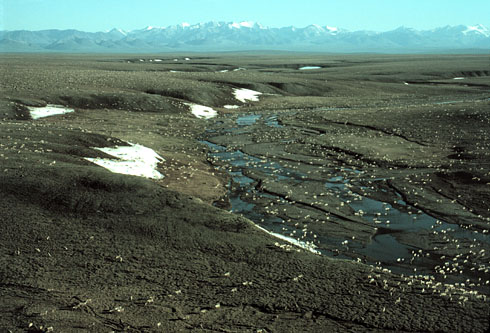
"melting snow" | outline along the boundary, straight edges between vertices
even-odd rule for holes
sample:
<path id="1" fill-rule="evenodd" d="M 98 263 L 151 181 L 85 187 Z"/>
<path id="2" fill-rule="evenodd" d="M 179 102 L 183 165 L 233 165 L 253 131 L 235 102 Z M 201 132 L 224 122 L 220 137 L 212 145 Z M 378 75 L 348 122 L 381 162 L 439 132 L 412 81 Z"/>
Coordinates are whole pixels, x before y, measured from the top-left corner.
<path id="1" fill-rule="evenodd" d="M 305 66 L 298 69 L 301 70 L 311 70 L 316 69 L 320 69 L 323 67 L 315 66 Z"/>
<path id="2" fill-rule="evenodd" d="M 32 118 L 33 119 L 37 119 L 50 116 L 68 113 L 70 112 L 74 112 L 74 109 L 67 108 L 61 105 L 48 104 L 47 106 L 43 107 L 27 107 L 29 111 Z"/>
<path id="3" fill-rule="evenodd" d="M 209 119 L 214 117 L 218 115 L 217 111 L 209 107 L 204 106 L 196 104 L 188 103 L 184 103 L 189 106 L 190 106 L 191 110 L 192 113 L 198 118 L 202 118 Z"/>
<path id="4" fill-rule="evenodd" d="M 155 179 L 161 179 L 165 177 L 162 174 L 156 170 L 158 163 L 165 161 L 154 150 L 137 144 L 130 144 L 130 146 L 120 146 L 104 148 L 94 148 L 115 157 L 117 159 L 91 158 L 84 158 L 115 173 L 138 176 Z"/>
<path id="5" fill-rule="evenodd" d="M 263 93 L 247 89 L 241 88 L 243 89 L 234 89 L 234 95 L 236 99 L 244 103 L 246 103 L 246 101 L 258 101 L 260 97 L 257 97 Z"/>
<path id="6" fill-rule="evenodd" d="M 229 109 L 237 109 L 240 107 L 237 105 L 224 105 L 224 108 Z"/>
<path id="7" fill-rule="evenodd" d="M 317 246 L 314 244 L 307 243 L 287 236 L 269 231 L 262 227 L 256 224 L 255 225 L 256 227 L 261 230 L 275 237 L 290 243 L 301 248 L 309 251 L 316 254 L 320 254 L 320 253 L 317 249 L 316 251 Z"/>

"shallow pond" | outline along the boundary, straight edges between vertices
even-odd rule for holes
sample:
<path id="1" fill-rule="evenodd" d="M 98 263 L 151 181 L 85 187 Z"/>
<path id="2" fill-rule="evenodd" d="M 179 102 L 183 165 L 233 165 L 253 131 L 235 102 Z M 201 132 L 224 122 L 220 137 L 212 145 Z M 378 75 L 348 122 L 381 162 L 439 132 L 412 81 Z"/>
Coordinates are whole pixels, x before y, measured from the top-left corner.
<path id="1" fill-rule="evenodd" d="M 399 193 L 395 193 L 395 202 L 385 202 L 352 192 L 353 187 L 362 188 L 362 179 L 383 183 L 386 179 L 369 177 L 364 171 L 345 168 L 331 169 L 332 176 L 323 178 L 324 193 L 338 198 L 343 207 L 355 212 L 356 219 L 360 219 L 375 231 L 369 242 L 361 241 L 348 234 L 341 236 L 331 234 L 327 232 L 315 234 L 307 229 L 306 224 L 298 223 L 302 218 L 287 222 L 283 216 L 287 213 L 272 213 L 262 206 L 273 205 L 285 211 L 291 206 L 304 207 L 315 210 L 314 200 L 297 201 L 263 190 L 258 179 L 250 175 L 256 173 L 263 179 L 286 186 L 302 185 L 306 182 L 320 184 L 318 176 L 314 179 L 303 169 L 289 167 L 280 158 L 274 159 L 248 154 L 239 149 L 230 149 L 207 140 L 200 141 L 209 147 L 209 155 L 217 164 L 227 166 L 232 180 L 229 195 L 232 212 L 243 215 L 268 231 L 290 237 L 309 244 L 318 244 L 317 250 L 324 255 L 341 258 L 351 258 L 409 275 L 434 275 L 434 271 L 444 264 L 444 256 L 438 255 L 436 251 L 423 251 L 415 245 L 417 236 L 430 237 L 434 234 L 443 235 L 444 242 L 466 242 L 476 249 L 488 248 L 490 242 L 488 234 L 473 231 L 436 219 L 404 201 Z M 232 127 L 221 131 L 233 135 L 246 129 L 255 134 L 258 130 L 266 131 L 270 127 L 280 130 L 288 130 L 279 123 L 277 115 L 273 114 L 260 115 L 254 114 L 238 115 Z M 461 282 L 467 279 L 478 280 L 485 276 L 485 272 L 473 269 L 467 274 L 447 276 L 443 274 L 446 282 Z M 208 138 L 212 141 L 212 135 L 217 133 L 208 132 Z M 322 166 L 308 165 L 309 170 Z M 316 197 L 321 193 L 309 193 Z M 453 258 L 451 264 L 458 261 Z"/>

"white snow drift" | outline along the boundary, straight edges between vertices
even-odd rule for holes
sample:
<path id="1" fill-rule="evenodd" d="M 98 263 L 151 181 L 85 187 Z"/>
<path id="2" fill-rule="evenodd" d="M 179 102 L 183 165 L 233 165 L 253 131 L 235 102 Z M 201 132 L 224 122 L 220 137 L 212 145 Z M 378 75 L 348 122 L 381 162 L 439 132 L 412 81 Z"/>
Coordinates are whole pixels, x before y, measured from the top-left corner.
<path id="1" fill-rule="evenodd" d="M 244 103 L 248 101 L 259 101 L 259 96 L 263 93 L 243 88 L 241 89 L 234 89 L 234 95 L 236 99 Z"/>
<path id="2" fill-rule="evenodd" d="M 317 249 L 316 251 L 317 246 L 315 244 L 311 243 L 304 242 L 287 236 L 269 231 L 262 227 L 256 224 L 255 225 L 256 227 L 261 230 L 275 237 L 294 245 L 303 249 L 311 252 L 316 254 L 320 254 L 320 253 Z"/>
<path id="3" fill-rule="evenodd" d="M 155 179 L 161 179 L 165 177 L 162 174 L 156 170 L 158 163 L 162 162 L 165 160 L 152 149 L 137 144 L 127 143 L 131 146 L 120 146 L 104 148 L 94 148 L 115 157 L 114 159 L 96 158 L 84 158 L 115 173 L 138 176 Z"/>
<path id="4" fill-rule="evenodd" d="M 323 67 L 317 66 L 305 66 L 298 69 L 301 70 L 309 70 L 320 69 Z"/>
<path id="5" fill-rule="evenodd" d="M 209 107 L 201 105 L 190 103 L 184 103 L 187 105 L 191 108 L 191 112 L 198 118 L 210 119 L 218 115 L 217 111 Z"/>
<path id="6" fill-rule="evenodd" d="M 57 115 L 62 114 L 64 114 L 76 111 L 73 109 L 67 108 L 61 105 L 48 104 L 47 106 L 43 107 L 31 107 L 29 106 L 27 107 L 29 111 L 32 118 L 33 119 L 37 119 L 45 117 Z"/>

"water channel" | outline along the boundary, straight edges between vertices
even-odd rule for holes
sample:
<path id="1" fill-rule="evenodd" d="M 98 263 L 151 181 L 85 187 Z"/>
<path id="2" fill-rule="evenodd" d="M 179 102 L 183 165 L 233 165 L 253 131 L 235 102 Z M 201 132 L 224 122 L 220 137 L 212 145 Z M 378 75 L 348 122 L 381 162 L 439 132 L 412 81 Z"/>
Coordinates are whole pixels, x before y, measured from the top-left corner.
<path id="1" fill-rule="evenodd" d="M 308 228 L 315 223 L 326 223 L 319 218 L 312 222 L 303 224 L 301 216 L 288 219 L 288 211 L 312 212 L 311 215 L 322 216 L 327 220 L 331 217 L 340 217 L 349 220 L 343 214 L 338 215 L 322 208 L 318 203 L 325 204 L 320 200 L 298 200 L 267 189 L 263 184 L 275 185 L 280 184 L 293 188 L 311 180 L 310 175 L 299 168 L 292 168 L 279 157 L 275 159 L 249 154 L 231 145 L 212 143 L 214 137 L 221 135 L 241 135 L 258 131 L 256 125 L 260 122 L 262 130 L 288 131 L 275 114 L 244 114 L 238 116 L 231 126 L 223 126 L 221 122 L 219 129 L 209 128 L 201 142 L 208 146 L 210 158 L 216 166 L 227 171 L 231 177 L 229 188 L 229 200 L 232 212 L 243 215 L 270 232 L 293 238 L 302 242 L 315 252 L 331 257 L 351 259 L 386 268 L 394 272 L 409 275 L 434 275 L 444 263 L 445 256 L 435 255 L 429 251 L 424 251 L 408 242 L 400 241 L 399 235 L 415 235 L 440 234 L 457 241 L 473 242 L 477 248 L 488 248 L 490 242 L 489 235 L 436 219 L 404 201 L 401 194 L 396 192 L 396 202 L 386 202 L 367 197 L 352 190 L 356 187 L 363 190 L 362 180 L 368 179 L 369 175 L 363 170 L 340 167 L 330 171 L 335 175 L 322 180 L 324 191 L 309 194 L 315 198 L 328 195 L 336 198 L 340 205 L 354 212 L 356 218 L 352 220 L 375 230 L 369 239 L 357 239 L 348 233 L 328 232 L 328 229 Z M 481 284 L 488 271 L 474 269 L 464 274 L 437 274 L 437 278 L 446 282 L 458 283 L 463 281 Z M 384 182 L 388 179 L 371 179 L 370 182 L 375 181 Z"/>

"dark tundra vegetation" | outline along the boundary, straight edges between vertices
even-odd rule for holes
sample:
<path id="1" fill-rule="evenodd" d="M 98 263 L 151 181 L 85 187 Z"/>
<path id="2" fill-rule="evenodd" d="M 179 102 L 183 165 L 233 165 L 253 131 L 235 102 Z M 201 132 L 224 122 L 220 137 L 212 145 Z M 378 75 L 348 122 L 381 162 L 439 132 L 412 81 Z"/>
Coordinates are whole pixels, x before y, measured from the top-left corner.
<path id="1" fill-rule="evenodd" d="M 489 328 L 490 264 L 490 69 L 488 56 L 434 56 L 242 54 L 118 55 L 1 55 L 0 60 L 0 329 L 13 332 L 161 332 L 184 331 L 209 332 L 419 332 L 484 332 Z M 153 178 L 114 173 L 96 163 L 111 157 L 111 147 L 129 148 L 132 143 L 147 147 L 160 155 Z M 52 105 L 72 109 L 70 113 L 41 117 L 35 112 Z"/>

